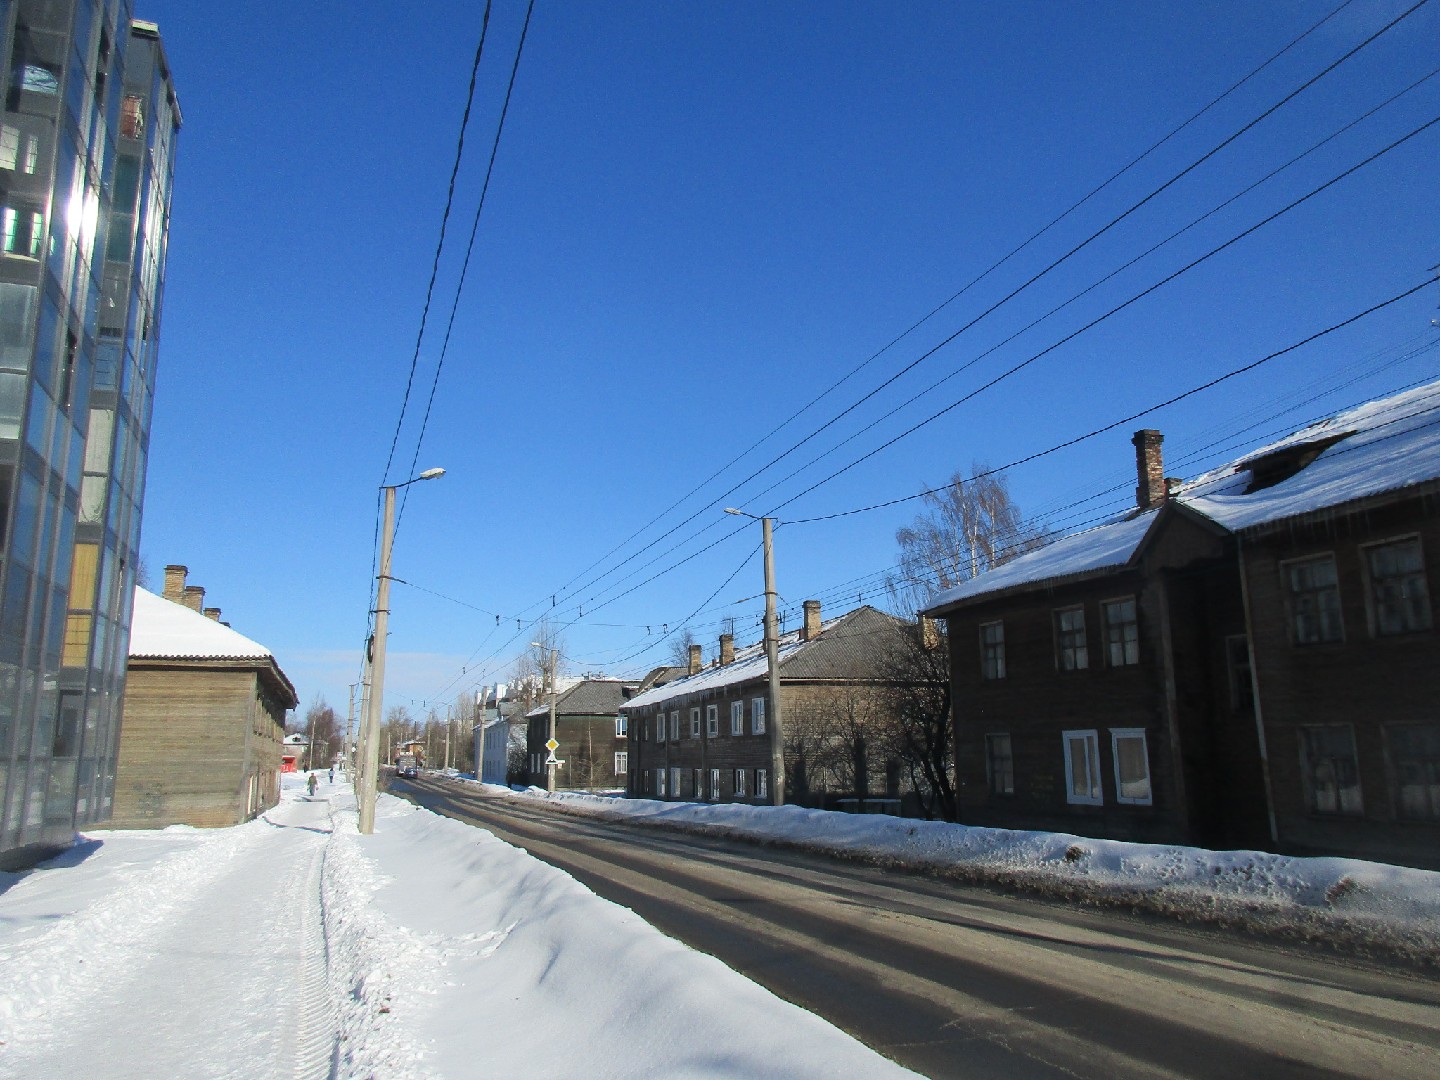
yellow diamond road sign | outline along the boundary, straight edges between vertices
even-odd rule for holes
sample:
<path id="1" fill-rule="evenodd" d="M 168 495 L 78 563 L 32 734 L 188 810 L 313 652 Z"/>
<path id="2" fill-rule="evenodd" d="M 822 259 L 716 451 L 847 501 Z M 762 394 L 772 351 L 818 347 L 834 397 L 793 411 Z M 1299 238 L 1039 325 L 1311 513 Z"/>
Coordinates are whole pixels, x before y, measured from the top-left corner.
<path id="1" fill-rule="evenodd" d="M 558 748 L 559 744 L 555 739 L 550 739 L 544 744 L 547 749 L 553 753 Z"/>

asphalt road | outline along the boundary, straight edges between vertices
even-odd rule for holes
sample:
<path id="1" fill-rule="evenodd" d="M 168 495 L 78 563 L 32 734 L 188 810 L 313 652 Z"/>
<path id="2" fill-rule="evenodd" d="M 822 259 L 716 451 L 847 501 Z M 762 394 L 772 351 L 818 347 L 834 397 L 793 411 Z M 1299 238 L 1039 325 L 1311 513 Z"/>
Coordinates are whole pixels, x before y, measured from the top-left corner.
<path id="1" fill-rule="evenodd" d="M 889 1058 L 930 1077 L 1083 1077 L 1440 1078 L 1440 979 L 1122 913 L 1082 909 L 818 857 L 681 833 L 663 828 L 562 814 L 532 800 L 478 795 L 474 789 L 424 775 L 417 781 L 391 781 L 391 792 L 485 829 L 575 876 L 596 893 L 635 911 L 651 924 L 842 1028 Z"/>

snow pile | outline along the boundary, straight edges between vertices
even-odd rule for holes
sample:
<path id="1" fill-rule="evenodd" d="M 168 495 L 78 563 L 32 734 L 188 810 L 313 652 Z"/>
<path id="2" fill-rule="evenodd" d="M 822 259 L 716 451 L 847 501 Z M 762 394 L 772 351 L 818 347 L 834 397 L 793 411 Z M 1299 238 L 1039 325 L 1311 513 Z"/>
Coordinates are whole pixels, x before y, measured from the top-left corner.
<path id="1" fill-rule="evenodd" d="M 530 788 L 517 796 L 542 799 L 565 811 L 628 818 L 937 872 L 962 879 L 1021 885 L 1053 895 L 1130 904 L 1154 910 L 1304 936 L 1322 936 L 1364 946 L 1385 946 L 1440 962 L 1440 873 L 1345 858 L 1284 856 L 1258 851 L 1218 851 L 1182 846 L 1131 843 L 1055 833 L 988 828 L 876 815 L 859 815 L 800 808 L 619 799 Z"/>

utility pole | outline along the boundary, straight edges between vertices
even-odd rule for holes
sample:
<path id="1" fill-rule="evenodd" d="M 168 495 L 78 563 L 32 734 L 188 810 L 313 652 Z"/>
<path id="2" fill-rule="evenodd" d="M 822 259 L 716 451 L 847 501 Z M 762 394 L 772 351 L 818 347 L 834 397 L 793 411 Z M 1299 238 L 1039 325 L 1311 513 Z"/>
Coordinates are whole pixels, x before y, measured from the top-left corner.
<path id="1" fill-rule="evenodd" d="M 778 633 L 772 535 L 774 518 L 761 516 L 764 565 L 765 599 L 764 638 L 767 659 L 770 715 L 767 720 L 771 754 L 771 782 L 770 801 L 773 806 L 783 806 L 785 797 L 785 775 L 783 729 L 778 660 Z M 757 519 L 755 516 L 733 508 L 725 508 L 725 513 Z"/>
<path id="2" fill-rule="evenodd" d="M 354 765 L 353 738 L 355 711 L 355 692 L 358 684 L 349 684 L 349 703 L 342 755 L 346 762 L 347 768 L 353 770 Z"/>
<path id="3" fill-rule="evenodd" d="M 558 660 L 558 650 L 552 648 L 550 652 L 550 695 L 547 742 L 556 742 L 556 706 L 557 700 L 556 675 Z M 555 750 L 547 747 L 548 753 L 547 766 L 547 791 L 554 793 L 556 789 L 556 772 L 558 765 L 555 756 Z"/>
<path id="4" fill-rule="evenodd" d="M 445 758 L 444 767 L 447 772 L 450 768 L 451 762 L 451 727 L 452 721 L 451 710 L 451 706 L 447 704 L 447 712 L 445 734 Z"/>
<path id="5" fill-rule="evenodd" d="M 488 694 L 487 686 L 482 686 L 477 697 L 476 720 L 473 731 L 474 741 L 475 774 L 477 783 L 484 783 L 483 773 L 485 738 L 485 729 Z"/>

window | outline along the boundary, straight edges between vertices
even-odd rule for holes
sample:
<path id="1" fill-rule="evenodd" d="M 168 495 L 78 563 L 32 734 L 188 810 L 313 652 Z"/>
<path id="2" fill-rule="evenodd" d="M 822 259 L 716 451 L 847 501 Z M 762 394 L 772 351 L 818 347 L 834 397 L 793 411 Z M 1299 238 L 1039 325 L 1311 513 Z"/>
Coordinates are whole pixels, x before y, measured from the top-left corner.
<path id="1" fill-rule="evenodd" d="M 1358 815 L 1363 812 L 1353 728 L 1347 725 L 1301 726 L 1301 764 L 1308 809 L 1315 814 Z"/>
<path id="2" fill-rule="evenodd" d="M 1233 711 L 1245 711 L 1253 709 L 1254 701 L 1254 691 L 1248 639 L 1245 635 L 1237 635 L 1226 638 L 1225 644 L 1227 669 L 1229 681 L 1231 706 Z"/>
<path id="3" fill-rule="evenodd" d="M 667 794 L 666 780 L 667 780 L 666 770 L 658 767 L 655 771 L 655 780 L 656 784 L 655 793 L 657 797 L 664 798 Z"/>
<path id="4" fill-rule="evenodd" d="M 628 752 L 622 751 L 614 752 L 614 773 L 617 775 L 625 775 L 628 771 Z"/>
<path id="5" fill-rule="evenodd" d="M 671 795 L 677 798 L 681 796 L 681 769 L 677 767 L 672 767 L 669 771 L 669 788 Z"/>
<path id="6" fill-rule="evenodd" d="M 1139 664 L 1137 611 L 1135 598 L 1131 597 L 1104 603 L 1102 607 L 1105 628 L 1107 659 L 1110 667 L 1130 666 Z"/>
<path id="7" fill-rule="evenodd" d="M 698 768 L 692 769 L 692 794 L 694 798 L 699 799 L 703 797 L 703 771 Z"/>
<path id="8" fill-rule="evenodd" d="M 707 737 L 713 738 L 719 736 L 718 705 L 712 704 L 706 706 L 706 731 Z"/>
<path id="9" fill-rule="evenodd" d="M 730 735 L 735 736 L 744 735 L 744 705 L 742 701 L 731 702 L 730 709 Z"/>
<path id="10" fill-rule="evenodd" d="M 987 782 L 991 795 L 1014 795 L 1013 759 L 1011 745 L 1011 736 L 1005 732 L 985 735 Z"/>
<path id="11" fill-rule="evenodd" d="M 617 716 L 615 723 L 615 736 L 623 738 L 628 736 L 628 718 L 624 713 Z"/>
<path id="12" fill-rule="evenodd" d="M 733 781 L 734 783 L 734 797 L 737 799 L 743 799 L 747 797 L 747 771 L 744 769 L 735 769 Z"/>
<path id="13" fill-rule="evenodd" d="M 122 100 L 120 131 L 123 138 L 139 138 L 143 132 L 144 124 L 143 105 L 141 99 L 138 95 L 125 95 Z"/>
<path id="14" fill-rule="evenodd" d="M 1418 536 L 1406 539 L 1370 546 L 1365 549 L 1365 561 L 1368 577 L 1373 632 L 1377 637 L 1427 630 L 1433 625 L 1420 541 Z"/>
<path id="15" fill-rule="evenodd" d="M 766 730 L 765 698 L 761 697 L 751 699 L 751 728 L 752 734 L 764 734 Z"/>
<path id="16" fill-rule="evenodd" d="M 1334 556 L 1326 556 L 1286 564 L 1283 571 L 1289 595 L 1292 631 L 1295 644 L 1302 645 L 1343 640 L 1343 627 Z"/>
<path id="17" fill-rule="evenodd" d="M 700 738 L 700 708 L 692 708 L 690 711 L 690 718 L 691 738 Z"/>
<path id="18" fill-rule="evenodd" d="M 38 140 L 36 136 L 22 132 L 16 128 L 8 125 L 2 125 L 0 129 L 0 169 L 18 171 L 27 174 L 35 174 L 38 163 Z"/>
<path id="19" fill-rule="evenodd" d="M 768 770 L 764 769 L 755 769 L 755 797 L 758 799 L 769 799 L 768 786 Z"/>
<path id="20" fill-rule="evenodd" d="M 710 786 L 709 797 L 712 801 L 720 799 L 720 780 L 721 772 L 719 768 L 710 770 Z"/>
<path id="21" fill-rule="evenodd" d="M 1098 733 L 1094 730 L 1064 731 L 1063 738 L 1067 793 L 1067 802 L 1074 804 L 1103 805 L 1098 753 Z"/>
<path id="22" fill-rule="evenodd" d="M 1004 679 L 1006 674 L 1004 640 L 1004 624 L 998 621 L 979 625 L 979 630 L 982 662 L 981 669 L 982 679 L 989 680 Z"/>
<path id="23" fill-rule="evenodd" d="M 666 718 L 664 713 L 661 712 L 656 715 L 655 721 L 656 741 L 663 744 L 666 740 Z"/>
<path id="24" fill-rule="evenodd" d="M 1141 728 L 1111 729 L 1113 758 L 1115 769 L 1116 801 L 1123 804 L 1148 805 L 1152 804 L 1152 796 L 1148 762 L 1148 750 L 1145 730 Z"/>
<path id="25" fill-rule="evenodd" d="M 0 212 L 0 250 L 9 255 L 38 258 L 41 250 L 44 228 L 44 218 L 42 213 L 29 207 L 16 207 L 6 206 Z"/>
<path id="26" fill-rule="evenodd" d="M 1397 816 L 1405 820 L 1440 821 L 1440 724 L 1396 724 L 1386 726 L 1386 735 L 1395 784 Z"/>
<path id="27" fill-rule="evenodd" d="M 1081 670 L 1088 668 L 1088 658 L 1083 607 L 1076 607 L 1055 612 L 1055 627 L 1057 647 L 1057 663 L 1061 671 Z"/>
<path id="28" fill-rule="evenodd" d="M 671 741 L 680 741 L 680 715 L 678 710 L 670 712 L 670 737 Z"/>

